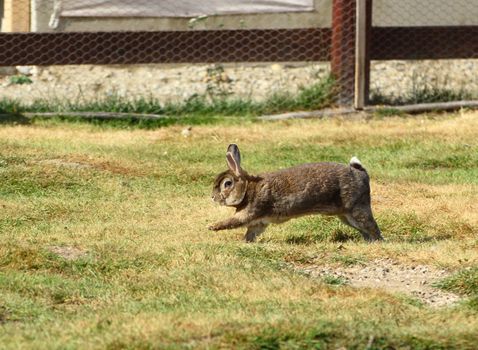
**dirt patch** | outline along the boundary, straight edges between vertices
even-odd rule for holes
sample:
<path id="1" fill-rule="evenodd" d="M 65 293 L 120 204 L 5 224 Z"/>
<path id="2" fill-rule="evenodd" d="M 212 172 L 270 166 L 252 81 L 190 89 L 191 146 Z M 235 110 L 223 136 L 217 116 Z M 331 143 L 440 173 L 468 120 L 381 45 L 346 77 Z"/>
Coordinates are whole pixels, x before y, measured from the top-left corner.
<path id="1" fill-rule="evenodd" d="M 39 164 L 50 165 L 60 167 L 64 167 L 68 168 L 77 169 L 91 168 L 91 166 L 87 164 L 82 164 L 82 163 L 66 161 L 61 159 L 47 159 L 49 160 L 44 160 L 38 161 Z"/>
<path id="2" fill-rule="evenodd" d="M 70 261 L 79 259 L 80 258 L 86 256 L 87 252 L 84 251 L 80 249 L 74 247 L 64 246 L 52 246 L 47 249 L 51 252 L 65 259 L 66 260 L 70 260 Z"/>
<path id="3" fill-rule="evenodd" d="M 403 265 L 391 259 L 377 259 L 366 265 L 361 264 L 345 267 L 321 266 L 309 266 L 300 270 L 312 276 L 323 278 L 326 277 L 334 277 L 344 280 L 351 286 L 359 288 L 377 288 L 396 293 L 402 293 L 410 295 L 431 306 L 447 306 L 459 301 L 460 297 L 456 294 L 445 292 L 433 286 L 433 284 L 449 276 L 449 272 L 424 265 Z"/>
<path id="4" fill-rule="evenodd" d="M 108 161 L 102 161 L 96 160 L 86 157 L 77 156 L 70 159 L 49 159 L 43 160 L 36 162 L 39 164 L 52 166 L 57 167 L 62 167 L 81 170 L 84 169 L 92 169 L 109 172 L 115 174 L 123 175 L 140 176 L 144 176 L 145 172 L 140 170 L 123 166 L 114 162 Z"/>
<path id="5" fill-rule="evenodd" d="M 137 176 L 145 176 L 146 172 L 138 169 L 130 168 L 108 161 L 104 161 L 102 162 L 98 162 L 93 164 L 92 166 L 96 169 L 102 171 L 106 171 L 111 173 L 120 175 Z"/>

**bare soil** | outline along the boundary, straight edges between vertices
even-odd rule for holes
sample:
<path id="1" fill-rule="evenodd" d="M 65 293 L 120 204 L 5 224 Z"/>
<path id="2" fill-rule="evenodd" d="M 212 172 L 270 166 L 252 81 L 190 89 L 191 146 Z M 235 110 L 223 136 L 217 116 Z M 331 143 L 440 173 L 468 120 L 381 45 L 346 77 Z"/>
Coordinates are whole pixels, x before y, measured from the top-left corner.
<path id="1" fill-rule="evenodd" d="M 404 265 L 388 258 L 386 259 L 377 259 L 365 265 L 361 264 L 343 267 L 318 265 L 310 266 L 301 270 L 314 277 L 318 277 L 323 278 L 329 276 L 340 278 L 346 281 L 348 285 L 358 288 L 377 288 L 394 293 L 402 293 L 416 298 L 427 305 L 437 307 L 448 306 L 453 304 L 460 300 L 460 296 L 452 293 L 446 292 L 434 287 L 435 283 L 449 276 L 451 272 L 424 265 Z"/>
<path id="2" fill-rule="evenodd" d="M 68 246 L 50 246 L 48 250 L 52 253 L 53 253 L 65 259 L 66 260 L 72 260 L 70 261 L 76 260 L 88 254 L 84 251 L 80 249 L 74 247 Z"/>

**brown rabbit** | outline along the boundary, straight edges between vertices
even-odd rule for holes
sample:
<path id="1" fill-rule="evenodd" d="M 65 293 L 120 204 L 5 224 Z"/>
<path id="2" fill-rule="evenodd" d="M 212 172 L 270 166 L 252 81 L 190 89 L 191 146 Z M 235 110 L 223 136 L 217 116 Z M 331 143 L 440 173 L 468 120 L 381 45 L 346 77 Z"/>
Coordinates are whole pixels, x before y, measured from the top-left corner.
<path id="1" fill-rule="evenodd" d="M 257 236 L 263 232 L 270 223 L 281 223 L 293 218 L 305 215 L 318 213 L 328 215 L 336 215 L 346 224 L 358 230 L 367 241 L 382 240 L 381 232 L 372 214 L 370 195 L 369 177 L 365 169 L 357 158 L 353 157 L 348 165 L 328 162 L 304 164 L 290 168 L 256 176 L 250 175 L 241 168 L 241 159 L 238 145 L 232 144 L 227 149 L 226 158 L 229 169 L 216 177 L 213 188 L 212 199 L 219 204 L 236 208 L 235 214 L 230 218 L 212 225 L 208 228 L 215 231 L 243 227 L 248 227 L 244 238 L 248 242 L 254 241 Z"/>

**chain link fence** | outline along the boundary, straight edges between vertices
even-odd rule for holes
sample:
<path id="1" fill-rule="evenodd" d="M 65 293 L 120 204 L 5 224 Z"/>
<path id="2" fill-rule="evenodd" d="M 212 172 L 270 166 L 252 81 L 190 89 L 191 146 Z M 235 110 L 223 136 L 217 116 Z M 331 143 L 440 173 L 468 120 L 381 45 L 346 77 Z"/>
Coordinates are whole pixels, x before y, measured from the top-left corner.
<path id="1" fill-rule="evenodd" d="M 409 0 L 396 1 L 388 0 L 375 0 L 373 4 L 372 37 L 372 58 L 370 75 L 371 103 L 386 104 L 413 104 L 427 102 L 446 102 L 450 101 L 478 99 L 478 0 L 431 0 L 427 1 Z"/>

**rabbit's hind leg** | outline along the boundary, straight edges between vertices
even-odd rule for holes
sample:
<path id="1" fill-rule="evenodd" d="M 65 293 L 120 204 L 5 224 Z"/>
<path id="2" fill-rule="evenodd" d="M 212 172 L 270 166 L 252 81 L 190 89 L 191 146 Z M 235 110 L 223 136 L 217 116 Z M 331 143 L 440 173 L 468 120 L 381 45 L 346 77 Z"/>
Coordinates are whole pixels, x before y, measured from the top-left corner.
<path id="1" fill-rule="evenodd" d="M 380 230 L 374 218 L 370 207 L 357 207 L 352 210 L 352 212 L 344 215 L 346 223 L 360 231 L 364 239 L 368 241 L 383 240 Z"/>
<path id="2" fill-rule="evenodd" d="M 339 217 L 342 222 L 347 225 L 359 231 L 363 237 L 366 241 L 370 241 L 370 237 L 367 231 L 362 230 L 360 227 L 350 214 L 346 214 L 344 215 L 340 215 Z"/>
<path id="3" fill-rule="evenodd" d="M 257 236 L 264 232 L 267 227 L 267 224 L 256 224 L 252 226 L 250 226 L 248 227 L 245 235 L 244 238 L 246 242 L 253 242 L 255 241 Z"/>

